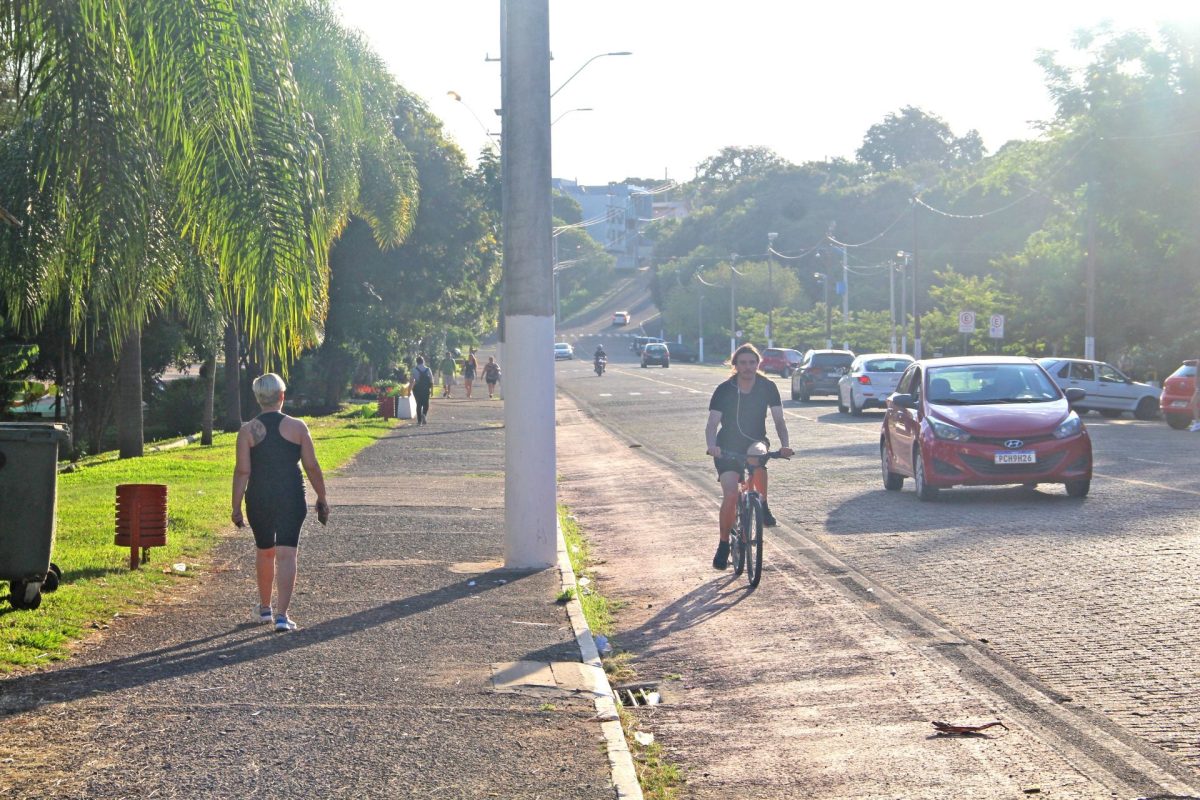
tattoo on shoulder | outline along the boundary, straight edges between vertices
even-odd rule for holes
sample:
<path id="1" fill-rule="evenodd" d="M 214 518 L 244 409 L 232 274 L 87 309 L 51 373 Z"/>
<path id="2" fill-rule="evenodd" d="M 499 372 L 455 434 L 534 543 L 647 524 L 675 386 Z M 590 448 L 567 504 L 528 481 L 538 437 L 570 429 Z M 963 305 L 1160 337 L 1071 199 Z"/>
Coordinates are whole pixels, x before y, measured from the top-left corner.
<path id="1" fill-rule="evenodd" d="M 249 422 L 247 426 L 251 441 L 251 446 L 255 446 L 264 440 L 266 433 L 265 427 L 260 420 L 255 419 Z"/>

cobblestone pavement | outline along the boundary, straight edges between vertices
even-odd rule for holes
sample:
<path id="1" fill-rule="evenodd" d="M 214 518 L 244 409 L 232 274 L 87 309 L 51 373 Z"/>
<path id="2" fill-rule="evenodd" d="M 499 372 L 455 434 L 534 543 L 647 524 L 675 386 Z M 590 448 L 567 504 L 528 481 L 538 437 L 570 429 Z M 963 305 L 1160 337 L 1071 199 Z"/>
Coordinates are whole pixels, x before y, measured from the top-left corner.
<path id="1" fill-rule="evenodd" d="M 806 538 L 973 642 L 983 651 L 1058 692 L 1063 703 L 1100 714 L 1194 772 L 1200 771 L 1200 581 L 1200 436 L 1171 430 L 1163 423 L 1086 417 L 1096 451 L 1092 495 L 1081 501 L 1068 498 L 1061 486 L 1046 486 L 1032 492 L 1013 487 L 948 489 L 935 503 L 918 503 L 909 480 L 901 494 L 884 492 L 878 472 L 879 412 L 856 418 L 839 414 L 832 398 L 802 404 L 788 400 L 787 381 L 779 380 L 796 459 L 771 469 L 771 506 L 784 525 L 774 536 L 801 549 Z M 612 364 L 604 381 L 588 381 L 582 371 L 559 367 L 559 383 L 604 423 L 707 483 L 712 462 L 703 455 L 703 429 L 709 393 L 727 373 L 719 369 L 676 365 L 669 370 L 642 370 L 631 364 Z"/>

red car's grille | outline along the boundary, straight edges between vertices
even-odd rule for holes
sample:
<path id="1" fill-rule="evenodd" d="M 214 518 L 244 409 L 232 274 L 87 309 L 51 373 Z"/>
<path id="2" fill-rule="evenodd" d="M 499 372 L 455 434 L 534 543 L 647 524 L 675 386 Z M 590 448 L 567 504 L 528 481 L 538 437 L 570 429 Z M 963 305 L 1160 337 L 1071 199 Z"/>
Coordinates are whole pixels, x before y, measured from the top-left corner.
<path id="1" fill-rule="evenodd" d="M 1006 442 L 1018 439 L 1022 442 L 1021 447 L 1041 442 L 1054 440 L 1053 434 L 1045 434 L 1036 436 L 1024 437 L 1015 436 L 999 437 L 982 437 L 972 436 L 970 441 L 975 442 L 1007 447 Z"/>

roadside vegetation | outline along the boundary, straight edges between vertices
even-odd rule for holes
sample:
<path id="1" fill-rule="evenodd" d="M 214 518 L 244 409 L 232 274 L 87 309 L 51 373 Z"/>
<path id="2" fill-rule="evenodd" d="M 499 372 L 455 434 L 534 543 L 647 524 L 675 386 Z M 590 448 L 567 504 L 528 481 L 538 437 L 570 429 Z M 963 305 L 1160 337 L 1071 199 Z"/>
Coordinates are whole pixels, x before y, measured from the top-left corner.
<path id="1" fill-rule="evenodd" d="M 619 611 L 620 604 L 609 600 L 601 593 L 597 584 L 587 539 L 575 518 L 566 507 L 559 505 L 559 518 L 565 544 L 577 582 L 578 594 L 586 618 L 593 634 L 607 637 L 612 648 L 612 654 L 601 658 L 611 683 L 622 683 L 634 681 L 637 677 L 631 653 L 622 650 L 613 636 L 615 619 L 613 615 Z M 675 800 L 684 782 L 683 770 L 665 758 L 661 745 L 655 741 L 644 744 L 637 739 L 639 715 L 618 705 L 619 716 L 628 746 L 634 757 L 635 767 L 644 796 L 650 800 Z M 578 583 L 581 578 L 587 578 L 583 586 Z"/>
<path id="2" fill-rule="evenodd" d="M 72 642 L 109 625 L 114 617 L 138 612 L 145 605 L 170 600 L 171 591 L 178 591 L 213 569 L 212 549 L 226 535 L 240 535 L 250 542 L 248 530 L 235 534 L 230 521 L 230 488 L 235 457 L 235 434 L 217 434 L 212 447 L 190 446 L 149 453 L 140 459 L 119 460 L 113 452 L 87 460 L 58 478 L 56 539 L 52 559 L 64 572 L 58 591 L 44 594 L 39 610 L 15 611 L 6 603 L 0 606 L 0 672 L 69 658 Z M 115 546 L 115 486 L 127 483 L 160 483 L 168 486 L 169 531 L 167 547 L 150 549 L 150 562 L 134 572 L 128 568 L 129 549 Z M 357 406 L 326 417 L 306 418 L 324 471 L 332 472 L 391 429 L 395 423 L 365 415 L 365 407 Z M 251 594 L 247 586 L 247 608 Z"/>

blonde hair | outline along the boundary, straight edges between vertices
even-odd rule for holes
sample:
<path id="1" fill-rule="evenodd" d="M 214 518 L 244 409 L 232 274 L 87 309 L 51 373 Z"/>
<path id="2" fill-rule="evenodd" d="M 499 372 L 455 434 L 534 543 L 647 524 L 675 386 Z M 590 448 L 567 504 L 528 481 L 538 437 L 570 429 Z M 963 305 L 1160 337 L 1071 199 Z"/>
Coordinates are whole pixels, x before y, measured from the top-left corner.
<path id="1" fill-rule="evenodd" d="M 286 384 L 278 374 L 272 373 L 266 373 L 255 379 L 252 386 L 253 392 L 259 405 L 264 407 L 277 404 L 286 390 Z"/>

